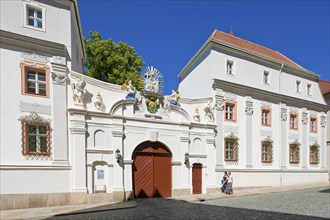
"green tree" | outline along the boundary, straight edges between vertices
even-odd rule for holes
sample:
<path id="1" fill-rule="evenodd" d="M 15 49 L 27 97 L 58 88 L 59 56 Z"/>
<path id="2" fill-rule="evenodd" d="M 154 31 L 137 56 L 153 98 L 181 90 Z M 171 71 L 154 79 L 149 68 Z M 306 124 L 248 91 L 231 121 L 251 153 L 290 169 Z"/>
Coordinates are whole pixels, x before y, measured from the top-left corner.
<path id="1" fill-rule="evenodd" d="M 107 82 L 119 85 L 121 85 L 127 80 L 132 80 L 132 84 L 136 87 L 139 88 L 140 78 L 139 73 L 141 70 L 144 63 L 143 58 L 139 56 L 133 47 L 123 42 L 116 43 L 110 39 L 106 40 L 102 40 L 100 33 L 96 32 L 90 32 L 90 39 L 84 39 L 85 45 L 86 54 L 86 58 L 84 61 L 84 65 L 89 69 L 84 73 L 91 77 Z"/>

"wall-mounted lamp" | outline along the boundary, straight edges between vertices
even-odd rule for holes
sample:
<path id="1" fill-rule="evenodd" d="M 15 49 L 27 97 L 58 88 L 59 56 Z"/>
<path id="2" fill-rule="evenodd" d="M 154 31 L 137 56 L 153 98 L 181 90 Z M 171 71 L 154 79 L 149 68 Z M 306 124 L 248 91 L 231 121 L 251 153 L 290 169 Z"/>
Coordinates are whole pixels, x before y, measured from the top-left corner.
<path id="1" fill-rule="evenodd" d="M 116 149 L 115 154 L 115 158 L 116 156 L 117 164 L 119 162 L 121 157 L 120 150 L 118 149 Z"/>
<path id="2" fill-rule="evenodd" d="M 187 151 L 185 154 L 185 163 L 184 161 L 185 164 L 189 163 L 189 153 Z"/>

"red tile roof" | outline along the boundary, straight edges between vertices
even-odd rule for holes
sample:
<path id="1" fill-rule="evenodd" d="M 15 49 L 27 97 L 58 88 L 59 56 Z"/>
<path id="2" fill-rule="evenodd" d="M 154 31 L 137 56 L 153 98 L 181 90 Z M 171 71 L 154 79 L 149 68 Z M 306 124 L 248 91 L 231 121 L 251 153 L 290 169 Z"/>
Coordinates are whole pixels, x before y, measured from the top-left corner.
<path id="1" fill-rule="evenodd" d="M 300 69 L 305 70 L 305 69 L 280 53 L 262 46 L 243 39 L 237 37 L 232 35 L 233 34 L 229 34 L 216 30 L 212 33 L 211 38 L 221 42 L 235 46 L 248 51 L 262 56 L 267 57 L 286 64 Z"/>
<path id="2" fill-rule="evenodd" d="M 323 95 L 330 93 L 330 83 L 329 81 L 319 80 L 319 83 L 321 91 Z"/>

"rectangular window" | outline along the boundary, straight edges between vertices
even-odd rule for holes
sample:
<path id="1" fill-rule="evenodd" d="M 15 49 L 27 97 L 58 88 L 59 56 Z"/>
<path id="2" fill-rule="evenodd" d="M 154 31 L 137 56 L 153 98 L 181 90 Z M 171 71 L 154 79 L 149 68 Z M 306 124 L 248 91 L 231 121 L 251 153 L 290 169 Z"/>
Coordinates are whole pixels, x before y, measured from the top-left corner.
<path id="1" fill-rule="evenodd" d="M 292 163 L 299 163 L 299 146 L 296 144 L 290 144 L 289 147 L 289 162 Z"/>
<path id="2" fill-rule="evenodd" d="M 50 155 L 50 127 L 49 123 L 34 123 L 22 122 L 23 138 L 23 155 Z"/>
<path id="3" fill-rule="evenodd" d="M 22 94 L 26 95 L 30 95 L 44 97 L 49 97 L 49 79 L 48 81 L 49 75 L 49 67 L 48 69 L 45 65 L 45 68 L 39 67 L 41 68 L 32 68 L 23 63 L 21 64 L 22 86 Z M 42 66 L 41 63 L 40 66 Z"/>
<path id="4" fill-rule="evenodd" d="M 227 62 L 226 71 L 228 75 L 234 75 L 234 71 L 233 68 L 234 62 L 229 60 L 227 60 Z"/>
<path id="5" fill-rule="evenodd" d="M 297 80 L 296 81 L 296 91 L 297 93 L 301 93 L 301 81 Z"/>
<path id="6" fill-rule="evenodd" d="M 46 7 L 41 4 L 37 2 L 29 2 L 23 1 L 24 15 L 24 27 L 31 28 L 36 30 L 40 30 L 45 31 L 45 19 Z"/>
<path id="7" fill-rule="evenodd" d="M 232 139 L 225 139 L 225 161 L 237 161 L 237 141 Z"/>
<path id="8" fill-rule="evenodd" d="M 262 155 L 261 153 L 262 159 L 262 163 L 271 163 L 272 161 L 272 145 L 271 143 L 263 142 L 262 142 Z"/>
<path id="9" fill-rule="evenodd" d="M 317 146 L 310 146 L 310 164 L 318 164 L 319 158 L 319 150 Z"/>
<path id="10" fill-rule="evenodd" d="M 294 113 L 291 113 L 290 116 L 290 122 L 289 120 L 290 125 L 290 129 L 294 130 L 298 130 L 298 114 Z"/>
<path id="11" fill-rule="evenodd" d="M 310 120 L 310 132 L 316 133 L 317 131 L 317 118 L 315 117 L 311 117 Z"/>
<path id="12" fill-rule="evenodd" d="M 307 95 L 312 95 L 312 85 L 311 84 L 307 84 Z"/>
<path id="13" fill-rule="evenodd" d="M 271 110 L 267 108 L 262 108 L 262 113 L 261 117 L 262 125 L 265 126 L 271 126 Z"/>
<path id="14" fill-rule="evenodd" d="M 268 71 L 264 71 L 263 78 L 263 82 L 264 84 L 268 84 L 269 85 L 270 84 L 269 79 L 269 72 Z"/>
<path id="15" fill-rule="evenodd" d="M 235 105 L 237 105 L 235 101 L 226 101 L 225 104 L 225 120 L 228 121 L 236 122 L 236 114 L 237 116 L 236 112 L 237 106 Z"/>

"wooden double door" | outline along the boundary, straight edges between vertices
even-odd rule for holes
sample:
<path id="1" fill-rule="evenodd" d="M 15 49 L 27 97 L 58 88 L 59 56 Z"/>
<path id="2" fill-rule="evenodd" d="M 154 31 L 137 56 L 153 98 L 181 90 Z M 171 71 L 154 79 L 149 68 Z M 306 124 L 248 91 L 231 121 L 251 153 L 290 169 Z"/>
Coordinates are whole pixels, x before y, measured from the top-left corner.
<path id="1" fill-rule="evenodd" d="M 144 142 L 137 147 L 133 153 L 133 182 L 134 194 L 136 198 L 168 197 L 172 196 L 171 195 L 172 185 L 172 168 L 171 161 L 172 155 L 168 148 L 162 144 L 158 142 Z"/>

